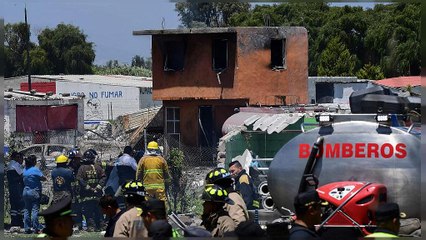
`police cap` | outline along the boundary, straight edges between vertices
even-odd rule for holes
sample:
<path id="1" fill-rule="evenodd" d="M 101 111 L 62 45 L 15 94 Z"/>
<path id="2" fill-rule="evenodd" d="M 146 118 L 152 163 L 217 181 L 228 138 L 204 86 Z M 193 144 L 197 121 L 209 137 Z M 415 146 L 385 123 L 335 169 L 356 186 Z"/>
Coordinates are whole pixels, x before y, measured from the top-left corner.
<path id="1" fill-rule="evenodd" d="M 294 207 L 297 208 L 304 208 L 317 204 L 321 204 L 322 202 L 316 190 L 310 190 L 305 192 L 304 192 L 297 195 L 294 200 Z"/>
<path id="2" fill-rule="evenodd" d="M 144 202 L 142 206 L 143 212 L 160 211 L 164 211 L 165 213 L 166 209 L 165 202 L 161 200 L 153 198 L 152 198 L 147 201 Z"/>
<path id="3" fill-rule="evenodd" d="M 67 195 L 69 196 L 64 196 L 63 198 L 58 201 L 51 204 L 46 210 L 39 212 L 38 216 L 42 216 L 45 218 L 53 218 L 65 216 L 77 216 L 74 214 L 72 214 L 71 205 L 71 196 Z"/>
<path id="4" fill-rule="evenodd" d="M 383 204 L 379 204 L 377 209 L 376 212 L 376 220 L 380 222 L 386 221 L 389 220 L 396 218 L 400 218 L 400 212 L 398 204 L 394 203 L 381 203 Z"/>

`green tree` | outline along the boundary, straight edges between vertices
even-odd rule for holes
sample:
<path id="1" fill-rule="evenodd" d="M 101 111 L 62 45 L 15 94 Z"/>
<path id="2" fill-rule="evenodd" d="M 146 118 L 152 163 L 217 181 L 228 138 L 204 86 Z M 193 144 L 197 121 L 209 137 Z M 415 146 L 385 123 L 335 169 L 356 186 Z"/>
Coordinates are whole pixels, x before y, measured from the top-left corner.
<path id="1" fill-rule="evenodd" d="M 105 66 L 108 68 L 115 68 L 120 67 L 120 65 L 118 61 L 119 60 L 110 60 L 108 61 L 107 61 Z"/>
<path id="2" fill-rule="evenodd" d="M 365 64 L 356 74 L 357 78 L 362 79 L 379 80 L 384 78 L 384 75 L 380 67 L 381 66 L 378 66 L 370 64 Z"/>
<path id="3" fill-rule="evenodd" d="M 308 30 L 309 50 L 309 76 L 319 75 L 319 65 L 324 52 L 332 39 L 338 37 L 348 50 L 351 57 L 356 57 L 355 65 L 353 72 L 357 72 L 367 64 L 379 66 L 385 77 L 389 77 L 405 75 L 420 75 L 420 3 L 408 3 L 378 4 L 372 9 L 346 6 L 342 7 L 332 7 L 325 3 L 292 3 L 286 3 L 270 5 L 256 5 L 247 11 L 233 14 L 229 21 L 231 26 L 303 26 Z"/>
<path id="4" fill-rule="evenodd" d="M 386 77 L 391 77 L 405 75 L 420 75 L 420 4 L 414 3 L 410 4 L 400 3 L 385 5 L 378 5 L 372 10 L 370 10 L 370 15 L 375 17 L 371 20 L 371 25 L 367 32 L 365 40 L 366 49 L 370 54 L 369 60 L 376 64 L 380 65 Z"/>
<path id="5" fill-rule="evenodd" d="M 93 62 L 95 58 L 95 53 L 93 49 L 93 43 L 86 41 L 87 36 L 78 28 L 72 25 L 58 24 L 55 29 L 45 29 L 39 34 L 38 39 L 41 48 L 46 51 L 49 60 L 52 64 L 54 73 L 58 74 L 62 73 L 67 74 L 91 74 Z"/>
<path id="6" fill-rule="evenodd" d="M 36 45 L 31 42 L 27 43 L 27 39 L 29 38 L 26 23 L 17 23 L 15 24 L 6 24 L 5 27 L 4 45 L 5 47 L 5 77 L 18 76 L 26 74 L 27 69 L 24 63 L 24 57 L 26 54 L 27 44 L 29 44 L 30 49 Z"/>
<path id="7" fill-rule="evenodd" d="M 345 44 L 341 42 L 340 37 L 333 37 L 327 45 L 326 49 L 322 52 L 319 63 L 318 70 L 318 76 L 353 76 L 355 73 L 355 67 L 357 63 L 356 55 L 351 54 Z"/>
<path id="8" fill-rule="evenodd" d="M 109 60 L 105 66 L 93 66 L 92 69 L 94 74 L 103 75 L 123 75 L 134 76 L 149 77 L 153 76 L 151 70 L 143 67 L 130 66 L 126 65 L 120 65 L 117 60 L 111 61 L 113 60 Z"/>
<path id="9" fill-rule="evenodd" d="M 31 69 L 31 73 L 34 74 L 40 74 L 38 75 L 47 74 L 53 74 L 53 68 L 52 64 L 48 59 L 48 55 L 46 51 L 38 46 L 30 50 Z M 26 65 L 27 59 L 27 57 L 26 56 L 24 61 Z"/>
<path id="10" fill-rule="evenodd" d="M 246 12 L 250 9 L 250 3 L 232 2 L 179 2 L 175 4 L 175 10 L 177 11 L 181 21 L 184 27 L 190 28 L 203 26 L 210 27 L 223 27 L 229 25 L 229 21 L 232 15 L 237 13 Z"/>
<path id="11" fill-rule="evenodd" d="M 143 67 L 145 66 L 145 62 L 144 58 L 138 55 L 135 55 L 132 59 L 132 61 L 131 66 L 134 67 L 134 66 L 139 67 Z"/>
<path id="12" fill-rule="evenodd" d="M 167 161 L 171 178 L 171 183 L 169 187 L 169 193 L 171 196 L 171 201 L 169 201 L 169 208 L 176 212 L 178 205 L 178 200 L 183 198 L 184 194 L 185 184 L 182 180 L 183 180 L 183 171 L 184 155 L 181 150 L 176 148 L 172 148 Z"/>

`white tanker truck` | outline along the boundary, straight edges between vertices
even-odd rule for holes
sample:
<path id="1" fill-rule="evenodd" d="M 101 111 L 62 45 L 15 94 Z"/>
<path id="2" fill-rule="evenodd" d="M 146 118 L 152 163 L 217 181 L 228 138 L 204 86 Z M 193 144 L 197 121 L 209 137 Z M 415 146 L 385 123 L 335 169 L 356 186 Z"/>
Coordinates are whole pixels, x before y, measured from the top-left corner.
<path id="1" fill-rule="evenodd" d="M 420 230 L 420 190 L 421 186 L 420 163 L 420 134 L 414 130 L 413 126 L 403 129 L 390 126 L 392 121 L 401 122 L 407 120 L 404 115 L 378 114 L 358 114 L 338 115 L 323 114 L 316 116 L 319 127 L 303 133 L 292 139 L 280 149 L 269 166 L 267 181 L 259 186 L 260 193 L 264 195 L 269 193 L 271 197 L 263 197 L 263 204 L 271 214 L 277 212 L 282 215 L 275 222 L 286 222 L 292 217 L 293 207 L 293 199 L 298 192 L 302 192 L 309 188 L 316 188 L 321 198 L 329 203 L 324 210 L 322 223 L 317 227 L 327 239 L 339 239 L 350 237 L 362 237 L 375 229 L 375 222 L 374 211 L 378 204 L 385 201 L 399 203 L 401 212 L 408 220 L 402 224 L 400 235 L 416 235 Z"/>

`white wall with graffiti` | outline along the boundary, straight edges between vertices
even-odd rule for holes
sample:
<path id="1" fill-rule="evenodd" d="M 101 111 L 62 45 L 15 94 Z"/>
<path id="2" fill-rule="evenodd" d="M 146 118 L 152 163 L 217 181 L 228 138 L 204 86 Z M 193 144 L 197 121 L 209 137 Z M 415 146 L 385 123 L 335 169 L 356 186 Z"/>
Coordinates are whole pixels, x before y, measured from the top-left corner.
<path id="1" fill-rule="evenodd" d="M 110 85 L 94 83 L 88 83 L 65 81 L 56 81 L 56 90 L 57 94 L 64 93 L 68 93 L 73 96 L 80 96 L 84 95 L 84 118 L 85 124 L 96 124 L 102 121 L 114 120 L 121 115 L 134 112 L 144 108 L 161 105 L 161 102 L 154 102 L 152 99 L 152 89 L 150 88 L 135 87 Z"/>

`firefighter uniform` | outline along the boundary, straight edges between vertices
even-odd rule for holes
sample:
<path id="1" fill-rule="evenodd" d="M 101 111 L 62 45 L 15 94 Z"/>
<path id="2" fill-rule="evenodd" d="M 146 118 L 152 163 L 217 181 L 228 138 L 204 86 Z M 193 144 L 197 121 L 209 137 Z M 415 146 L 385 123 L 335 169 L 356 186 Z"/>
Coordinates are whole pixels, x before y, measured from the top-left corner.
<path id="1" fill-rule="evenodd" d="M 123 191 L 126 202 L 127 211 L 123 213 L 117 221 L 115 226 L 114 231 L 113 237 L 121 237 L 144 238 L 148 237 L 148 232 L 143 221 L 142 214 L 142 210 L 141 206 L 145 200 L 146 193 L 144 187 L 140 181 L 131 181 L 123 185 Z"/>
<path id="2" fill-rule="evenodd" d="M 148 232 L 144 225 L 143 220 L 141 215 L 142 213 L 142 209 L 137 207 L 134 207 L 124 212 L 117 221 L 114 229 L 114 233 L 113 237 L 127 237 L 125 238 L 132 237 L 138 238 L 141 237 L 148 237 Z"/>
<path id="3" fill-rule="evenodd" d="M 90 159 L 87 159 L 87 150 L 84 155 L 85 159 L 82 166 L 79 169 L 77 175 L 77 179 L 79 183 L 80 192 L 79 199 L 81 202 L 82 212 L 86 219 L 89 231 L 92 231 L 94 226 L 98 231 L 101 226 L 102 215 L 98 206 L 98 199 L 104 194 L 102 189 L 105 184 L 106 177 L 101 167 L 94 163 L 90 155 Z"/>
<path id="4" fill-rule="evenodd" d="M 167 163 L 165 159 L 154 151 L 158 150 L 158 145 L 154 142 L 150 142 L 148 145 L 148 155 L 146 155 L 139 161 L 136 173 L 136 179 L 142 182 L 145 189 L 148 194 L 152 197 L 165 201 L 167 200 L 165 189 L 165 180 L 169 180 L 169 172 Z"/>
<path id="5" fill-rule="evenodd" d="M 237 176 L 235 179 L 235 190 L 241 193 L 242 196 L 246 205 L 248 210 L 258 209 L 259 207 L 259 203 L 257 193 L 253 181 L 250 177 L 246 172 L 245 170 L 242 170 Z"/>
<path id="6" fill-rule="evenodd" d="M 82 230 L 82 223 L 83 217 L 82 219 L 81 203 L 79 193 L 80 192 L 79 183 L 77 179 L 77 174 L 79 169 L 81 165 L 81 161 L 82 155 L 79 149 L 75 148 L 74 148 L 70 150 L 69 150 L 67 154 L 69 160 L 68 162 L 68 166 L 72 171 L 74 180 L 71 184 L 72 190 L 72 205 L 71 205 L 73 213 L 75 214 L 74 221 L 76 226 L 81 230 Z"/>
<path id="7" fill-rule="evenodd" d="M 10 208 L 11 222 L 11 226 L 16 226 L 23 227 L 23 214 L 24 204 L 22 195 L 24 187 L 23 176 L 23 169 L 24 171 L 23 165 L 14 160 L 17 159 L 12 159 L 9 163 L 7 167 L 6 172 L 8 183 Z M 17 152 L 11 156 L 19 157 Z"/>
<path id="8" fill-rule="evenodd" d="M 230 192 L 228 196 L 234 203 L 235 204 L 225 204 L 225 210 L 228 212 L 230 217 L 232 218 L 236 225 L 238 225 L 241 223 L 249 220 L 249 216 L 246 205 L 243 199 L 239 193 L 237 192 Z"/>
<path id="9" fill-rule="evenodd" d="M 228 192 L 217 185 L 213 184 L 214 185 L 207 185 L 203 193 L 202 198 L 205 201 L 203 205 L 202 225 L 209 231 L 211 232 L 212 237 L 229 237 L 234 236 L 234 232 L 237 226 L 234 221 L 229 215 L 224 208 L 224 203 L 230 204 L 234 204 L 232 200 L 228 196 Z"/>
<path id="10" fill-rule="evenodd" d="M 217 219 L 212 219 L 212 224 L 216 226 L 211 232 L 213 238 L 214 237 L 224 237 L 228 236 L 227 233 L 231 233 L 235 231 L 236 227 L 236 226 L 233 220 L 227 215 L 228 214 L 220 216 L 219 213 Z"/>
<path id="11" fill-rule="evenodd" d="M 210 185 L 215 184 L 226 190 L 229 193 L 228 196 L 233 202 L 235 204 L 227 204 L 226 202 L 224 207 L 236 224 L 237 225 L 248 220 L 249 220 L 249 216 L 246 205 L 240 193 L 236 192 L 233 187 L 234 182 L 230 175 L 229 171 L 223 168 L 216 168 L 207 173 L 205 180 L 206 186 Z"/>
<path id="12" fill-rule="evenodd" d="M 64 155 L 59 155 L 55 160 L 57 164 L 56 168 L 52 170 L 51 175 L 53 183 L 54 202 L 60 195 L 61 197 L 63 192 L 64 192 L 72 197 L 73 197 L 73 191 L 72 187 L 74 180 L 74 178 L 72 170 L 67 167 L 68 158 Z"/>

